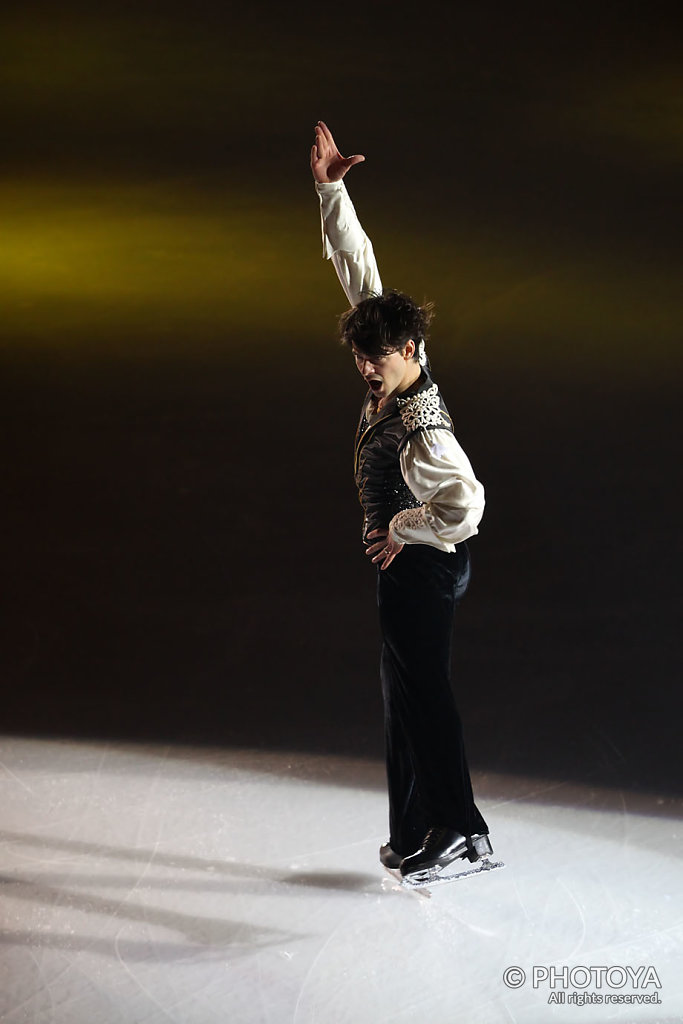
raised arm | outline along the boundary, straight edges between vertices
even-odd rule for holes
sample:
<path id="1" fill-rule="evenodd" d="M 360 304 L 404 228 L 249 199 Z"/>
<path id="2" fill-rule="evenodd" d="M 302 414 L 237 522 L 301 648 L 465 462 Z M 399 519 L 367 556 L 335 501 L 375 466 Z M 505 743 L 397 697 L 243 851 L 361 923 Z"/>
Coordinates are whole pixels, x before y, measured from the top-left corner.
<path id="1" fill-rule="evenodd" d="M 382 291 L 382 285 L 371 242 L 361 226 L 342 179 L 351 167 L 363 161 L 365 157 L 359 154 L 345 158 L 340 154 L 329 128 L 321 121 L 315 127 L 316 140 L 311 150 L 311 167 L 320 201 L 324 258 L 331 259 L 342 287 L 351 305 L 355 305 L 365 297 Z"/>

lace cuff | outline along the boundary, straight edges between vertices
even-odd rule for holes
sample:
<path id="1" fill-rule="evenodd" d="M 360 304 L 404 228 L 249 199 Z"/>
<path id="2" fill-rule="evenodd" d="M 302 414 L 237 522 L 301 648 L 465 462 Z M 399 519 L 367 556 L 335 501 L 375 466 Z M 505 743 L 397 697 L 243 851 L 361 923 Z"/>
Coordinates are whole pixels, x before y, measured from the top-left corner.
<path id="1" fill-rule="evenodd" d="M 405 543 L 406 539 L 402 535 L 408 532 L 419 531 L 423 530 L 427 526 L 426 511 L 423 505 L 421 507 L 405 509 L 396 514 L 391 521 L 389 528 L 391 534 L 394 539 L 401 543 Z"/>

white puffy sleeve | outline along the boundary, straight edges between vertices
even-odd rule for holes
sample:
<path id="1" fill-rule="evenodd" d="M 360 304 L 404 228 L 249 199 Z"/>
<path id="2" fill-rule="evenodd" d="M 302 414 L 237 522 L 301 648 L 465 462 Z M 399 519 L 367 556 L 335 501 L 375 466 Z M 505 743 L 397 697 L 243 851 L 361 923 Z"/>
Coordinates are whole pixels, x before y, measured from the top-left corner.
<path id="1" fill-rule="evenodd" d="M 342 287 L 351 305 L 355 305 L 363 298 L 382 291 L 382 285 L 371 241 L 363 230 L 343 181 L 328 183 L 316 183 L 316 190 L 320 199 L 323 258 L 331 259 Z"/>
<path id="2" fill-rule="evenodd" d="M 476 534 L 484 509 L 484 488 L 476 478 L 467 455 L 449 430 L 436 428 L 420 430 L 409 439 L 399 457 L 402 474 L 414 496 L 424 504 L 420 507 L 401 511 L 390 521 L 390 532 L 398 542 L 425 544 L 449 551 L 455 550 L 455 545 Z"/>

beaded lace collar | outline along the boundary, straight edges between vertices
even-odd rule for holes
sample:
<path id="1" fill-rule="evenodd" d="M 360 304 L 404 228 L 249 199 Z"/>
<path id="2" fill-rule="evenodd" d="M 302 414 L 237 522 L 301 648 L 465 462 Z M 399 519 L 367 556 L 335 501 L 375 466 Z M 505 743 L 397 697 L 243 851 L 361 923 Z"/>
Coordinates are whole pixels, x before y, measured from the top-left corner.
<path id="1" fill-rule="evenodd" d="M 404 426 L 408 432 L 423 428 L 445 426 L 447 423 L 441 411 L 437 384 L 433 384 L 432 386 L 406 399 L 397 396 L 397 404 Z"/>

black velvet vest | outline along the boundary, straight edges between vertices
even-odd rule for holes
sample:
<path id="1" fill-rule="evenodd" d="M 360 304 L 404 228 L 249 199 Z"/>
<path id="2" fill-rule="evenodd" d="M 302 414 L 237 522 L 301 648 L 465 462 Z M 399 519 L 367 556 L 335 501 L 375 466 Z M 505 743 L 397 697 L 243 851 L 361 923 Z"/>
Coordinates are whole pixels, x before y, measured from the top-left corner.
<path id="1" fill-rule="evenodd" d="M 421 376 L 405 393 L 391 401 L 378 416 L 371 416 L 370 411 L 373 396 L 370 391 L 363 405 L 355 441 L 355 479 L 364 516 L 363 539 L 374 529 L 387 529 L 393 516 L 404 509 L 419 507 L 422 503 L 413 494 L 403 478 L 400 467 L 399 456 L 408 439 L 422 429 L 435 428 L 453 430 L 451 418 L 438 390 L 425 368 Z"/>

